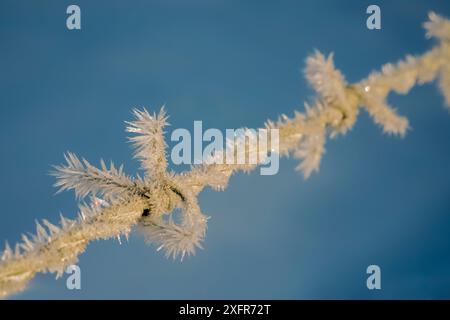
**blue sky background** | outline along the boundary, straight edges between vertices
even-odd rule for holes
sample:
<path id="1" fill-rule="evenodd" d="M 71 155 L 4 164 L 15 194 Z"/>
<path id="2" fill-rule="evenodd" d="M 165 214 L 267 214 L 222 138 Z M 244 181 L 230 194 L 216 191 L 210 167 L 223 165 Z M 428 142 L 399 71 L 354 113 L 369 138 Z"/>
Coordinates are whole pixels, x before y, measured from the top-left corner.
<path id="1" fill-rule="evenodd" d="M 419 54 L 431 48 L 434 41 L 425 39 L 421 25 L 430 9 L 450 17 L 450 3 L 446 1 L 233 1 L 22 1 L 2 0 L 0 4 L 0 195 L 0 238 L 15 244 L 22 232 L 33 231 L 35 218 L 57 221 L 60 211 L 72 218 L 77 208 L 72 192 L 54 196 L 53 178 L 48 175 L 52 165 L 63 162 L 63 153 L 69 149 L 95 163 L 101 158 L 125 164 L 126 172 L 133 174 L 138 169 L 124 131 L 124 121 L 131 119 L 131 108 L 142 106 L 155 110 L 165 103 L 170 116 L 170 130 L 181 127 L 192 129 L 194 120 L 203 120 L 204 128 L 256 127 L 282 113 L 292 115 L 312 94 L 301 74 L 305 58 L 316 48 L 327 53 L 334 51 L 336 64 L 350 81 L 357 81 L 384 63 L 396 61 L 408 53 Z M 408 96 L 391 95 L 390 100 L 410 120 L 412 129 L 404 139 L 386 136 L 363 111 L 349 135 L 328 142 L 320 172 L 306 181 L 294 171 L 296 161 L 283 158 L 276 176 L 260 176 L 258 172 L 234 175 L 226 192 L 203 191 L 200 198 L 202 210 L 211 217 L 204 250 L 181 263 L 166 259 L 136 235 L 120 246 L 116 240 L 91 243 L 78 262 L 82 270 L 82 291 L 68 291 L 64 279 L 55 281 L 53 275 L 38 275 L 26 292 L 14 297 L 22 299 L 77 299 L 81 298 L 170 299 L 262 298 L 266 299 L 357 298 L 418 298 L 433 299 L 450 297 L 450 116 L 436 87 L 432 84 L 414 88 Z M 65 24 L 67 6 L 73 3 L 80 5 L 82 12 L 82 31 L 67 31 Z M 372 32 L 366 28 L 366 7 L 377 3 L 382 9 L 382 30 Z M 382 272 L 382 291 L 369 291 L 366 287 L 366 267 L 371 264 L 380 265 Z"/>

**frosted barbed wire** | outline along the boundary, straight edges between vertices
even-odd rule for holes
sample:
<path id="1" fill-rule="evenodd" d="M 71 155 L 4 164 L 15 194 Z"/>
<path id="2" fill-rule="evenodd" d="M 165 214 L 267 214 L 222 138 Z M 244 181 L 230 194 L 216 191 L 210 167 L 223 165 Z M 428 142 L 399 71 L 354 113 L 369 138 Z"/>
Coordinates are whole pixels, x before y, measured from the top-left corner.
<path id="1" fill-rule="evenodd" d="M 146 171 L 145 179 L 128 177 L 113 165 L 108 169 L 103 161 L 100 170 L 70 153 L 66 155 L 67 166 L 56 166 L 57 186 L 63 190 L 73 189 L 78 197 L 101 195 L 110 201 L 92 198 L 90 204 L 81 205 L 79 216 L 76 220 L 61 218 L 60 227 L 45 220 L 37 225 L 35 235 L 24 235 L 14 249 L 7 243 L 1 256 L 0 271 L 0 298 L 24 289 L 37 272 L 54 272 L 59 276 L 67 265 L 74 263 L 90 241 L 98 239 L 116 238 L 128 234 L 135 225 L 144 228 L 148 239 L 154 242 L 170 256 L 175 257 L 194 254 L 196 248 L 201 248 L 206 230 L 207 217 L 201 213 L 196 197 L 207 185 L 222 191 L 235 171 L 250 171 L 257 166 L 253 164 L 205 164 L 193 166 L 189 172 L 178 174 L 167 172 L 166 147 L 163 132 L 167 119 L 163 110 L 153 116 L 145 110 L 134 110 L 136 120 L 129 123 L 128 131 L 136 134 L 131 140 L 137 149 L 135 154 Z M 382 126 L 384 132 L 404 135 L 408 126 L 407 119 L 397 115 L 387 102 L 388 94 L 393 91 L 404 95 L 415 85 L 437 80 L 446 101 L 450 106 L 450 21 L 431 12 L 430 21 L 425 24 L 427 35 L 437 38 L 440 42 L 433 48 L 421 56 L 410 56 L 396 64 L 387 64 L 358 83 L 348 84 L 340 71 L 335 68 L 331 54 L 328 58 L 317 52 L 307 62 L 306 74 L 317 94 L 316 99 L 311 106 L 305 105 L 305 113 L 296 112 L 292 119 L 284 115 L 276 122 L 268 121 L 265 127 L 279 129 L 279 152 L 283 157 L 293 153 L 301 162 L 298 168 L 307 177 L 314 171 L 318 170 L 326 139 L 348 131 L 354 124 L 360 108 L 366 109 L 377 124 Z M 256 148 L 254 141 L 248 143 L 241 141 L 248 153 Z M 181 210 L 181 222 L 175 221 L 173 215 L 174 208 Z"/>

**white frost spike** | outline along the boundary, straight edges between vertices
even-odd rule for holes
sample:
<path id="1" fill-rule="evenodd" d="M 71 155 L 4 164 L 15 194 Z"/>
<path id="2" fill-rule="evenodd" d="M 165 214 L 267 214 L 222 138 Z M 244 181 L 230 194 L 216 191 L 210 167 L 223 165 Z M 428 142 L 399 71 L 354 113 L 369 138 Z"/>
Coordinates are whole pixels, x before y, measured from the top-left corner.
<path id="1" fill-rule="evenodd" d="M 135 148 L 135 157 L 141 161 L 141 166 L 145 171 L 147 177 L 155 177 L 165 173 L 167 167 L 166 152 L 167 146 L 164 137 L 164 127 L 168 125 L 167 121 L 167 117 L 163 106 L 158 114 L 151 115 L 145 108 L 141 111 L 134 108 L 133 113 L 136 120 L 129 122 L 125 122 L 129 125 L 126 129 L 127 132 L 137 134 L 129 138 Z"/>
<path id="2" fill-rule="evenodd" d="M 21 244 L 23 249 L 28 252 L 32 251 L 34 249 L 34 245 L 30 239 L 24 234 L 23 233 L 22 238 L 23 242 Z"/>
<path id="3" fill-rule="evenodd" d="M 54 235 L 59 233 L 60 231 L 60 229 L 55 225 L 49 222 L 48 220 L 44 219 L 43 218 L 43 223 L 47 228 L 49 231 L 51 236 L 55 236 Z"/>
<path id="4" fill-rule="evenodd" d="M 302 160 L 296 169 L 302 172 L 306 180 L 314 171 L 318 171 L 322 157 L 325 152 L 324 143 L 325 145 L 325 133 L 323 129 L 315 134 L 310 135 L 304 138 L 299 147 L 294 153 L 295 157 Z"/>
<path id="5" fill-rule="evenodd" d="M 65 230 L 66 229 L 73 225 L 74 221 L 70 220 L 71 219 L 65 218 L 61 213 L 60 215 L 60 221 L 62 228 L 63 229 Z"/>
<path id="6" fill-rule="evenodd" d="M 36 222 L 36 233 L 38 241 L 42 243 L 47 241 L 48 237 L 49 237 L 46 231 L 42 225 L 37 221 Z"/>
<path id="7" fill-rule="evenodd" d="M 20 243 L 16 243 L 14 251 L 14 258 L 16 258 L 16 259 L 21 257 L 21 248 Z"/>
<path id="8" fill-rule="evenodd" d="M 2 255 L 1 259 L 2 261 L 6 261 L 12 259 L 14 256 L 14 254 L 8 242 L 6 242 L 5 245 L 5 249 Z"/>
<path id="9" fill-rule="evenodd" d="M 89 217 L 91 217 L 95 215 L 97 213 L 98 209 L 94 204 L 90 204 L 92 205 L 90 206 L 86 204 L 82 203 L 79 206 L 79 213 L 78 215 L 80 220 L 84 221 L 85 220 Z"/>
<path id="10" fill-rule="evenodd" d="M 84 213 L 82 212 L 84 211 L 80 211 L 78 214 L 78 217 L 80 221 L 85 221 L 86 219 L 86 217 Z"/>

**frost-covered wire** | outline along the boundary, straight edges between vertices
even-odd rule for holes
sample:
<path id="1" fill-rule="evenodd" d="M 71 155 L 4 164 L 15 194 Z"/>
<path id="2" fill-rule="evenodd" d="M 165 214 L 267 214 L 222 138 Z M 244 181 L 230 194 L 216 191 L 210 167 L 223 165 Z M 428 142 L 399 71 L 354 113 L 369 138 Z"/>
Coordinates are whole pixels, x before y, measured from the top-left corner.
<path id="1" fill-rule="evenodd" d="M 56 186 L 60 191 L 73 190 L 78 198 L 91 198 L 80 205 L 78 219 L 72 220 L 62 217 L 58 226 L 46 220 L 37 223 L 35 235 L 22 235 L 22 240 L 12 248 L 7 242 L 1 256 L 0 269 L 0 298 L 23 290 L 37 272 L 53 272 L 60 276 L 67 266 L 74 263 L 91 240 L 126 237 L 135 225 L 149 242 L 153 243 L 169 257 L 177 258 L 195 254 L 196 248 L 201 248 L 206 233 L 208 217 L 201 212 L 196 196 L 207 186 L 222 191 L 227 185 L 230 177 L 237 171 L 251 171 L 266 160 L 266 155 L 258 149 L 258 141 L 249 130 L 243 130 L 250 138 L 238 137 L 236 143 L 245 147 L 245 157 L 256 151 L 258 156 L 256 163 L 228 164 L 209 162 L 193 166 L 190 171 L 178 174 L 167 172 L 166 144 L 164 137 L 164 129 L 167 124 L 167 117 L 163 108 L 158 114 L 151 114 L 146 110 L 134 110 L 134 121 L 128 122 L 127 131 L 133 134 L 130 140 L 135 148 L 135 155 L 145 172 L 144 177 L 131 178 L 111 162 L 109 169 L 102 160 L 100 169 L 71 153 L 66 154 L 66 165 L 55 166 Z M 278 121 L 267 121 L 266 129 L 279 129 L 279 144 L 276 151 L 282 156 L 292 155 L 300 160 L 298 168 L 306 178 L 319 169 L 327 138 L 343 134 L 353 127 L 360 109 L 365 109 L 384 132 L 401 136 L 405 135 L 409 126 L 407 118 L 399 115 L 388 103 L 387 98 L 390 92 L 405 94 L 414 86 L 437 80 L 446 103 L 450 108 L 450 21 L 431 12 L 425 26 L 428 36 L 439 40 L 436 46 L 421 56 L 409 56 L 396 64 L 387 64 L 358 83 L 348 84 L 341 72 L 334 67 L 333 55 L 326 56 L 317 51 L 306 60 L 305 76 L 316 93 L 316 100 L 311 104 L 305 104 L 305 112 L 296 112 L 293 118 L 282 115 Z M 275 141 L 269 141 L 269 150 L 276 146 Z M 212 157 L 224 156 L 219 152 Z"/>

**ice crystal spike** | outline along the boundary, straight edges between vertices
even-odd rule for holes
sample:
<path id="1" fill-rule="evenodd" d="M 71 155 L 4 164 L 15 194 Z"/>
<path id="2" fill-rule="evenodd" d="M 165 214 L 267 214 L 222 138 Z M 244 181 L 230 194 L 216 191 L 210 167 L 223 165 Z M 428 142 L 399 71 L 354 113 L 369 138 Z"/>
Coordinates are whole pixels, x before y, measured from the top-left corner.
<path id="1" fill-rule="evenodd" d="M 60 231 L 60 229 L 55 225 L 54 225 L 47 220 L 45 219 L 43 219 L 43 224 L 47 227 L 49 231 L 51 236 L 53 236 L 59 233 Z"/>
<path id="2" fill-rule="evenodd" d="M 14 254 L 8 242 L 5 243 L 5 248 L 1 257 L 2 262 L 3 261 L 6 261 L 12 259 L 14 256 Z"/>

